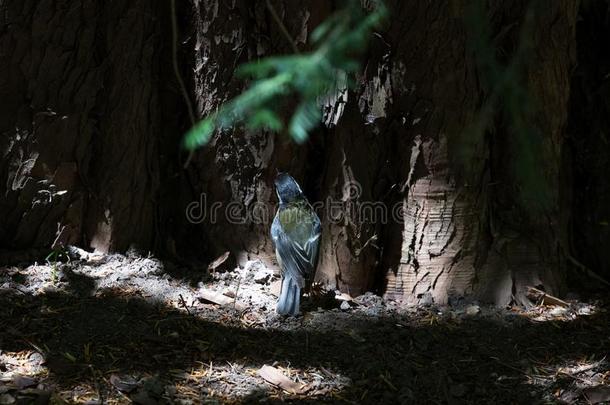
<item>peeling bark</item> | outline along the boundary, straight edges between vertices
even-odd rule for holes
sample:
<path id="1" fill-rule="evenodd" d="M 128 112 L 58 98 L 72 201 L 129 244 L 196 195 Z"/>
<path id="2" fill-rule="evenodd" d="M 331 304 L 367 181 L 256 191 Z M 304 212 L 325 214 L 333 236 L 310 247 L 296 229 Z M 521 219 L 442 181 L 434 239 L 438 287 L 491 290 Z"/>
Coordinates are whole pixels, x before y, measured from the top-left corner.
<path id="1" fill-rule="evenodd" d="M 490 93 L 469 49 L 464 5 L 459 2 L 388 1 L 392 13 L 387 29 L 374 34 L 358 86 L 322 100 L 325 126 L 316 131 L 305 146 L 292 145 L 285 135 L 246 131 L 239 127 L 214 136 L 210 145 L 196 153 L 186 170 L 178 167 L 185 159 L 176 146 L 190 123 L 172 72 L 168 4 L 156 6 L 143 1 L 119 1 L 106 5 L 91 1 L 41 0 L 0 0 L 0 55 L 0 84 L 0 180 L 0 244 L 5 248 L 49 247 L 56 243 L 76 243 L 103 251 L 126 250 L 131 243 L 180 257 L 186 252 L 208 261 L 230 249 L 239 264 L 256 257 L 274 263 L 273 251 L 268 233 L 276 202 L 272 184 L 277 170 L 288 171 L 300 182 L 311 201 L 337 202 L 337 210 L 320 212 L 324 223 L 317 280 L 354 295 L 376 287 L 391 297 L 438 303 L 467 294 L 502 305 L 512 301 L 524 303 L 524 286 L 544 287 L 547 293 L 559 294 L 564 283 L 563 253 L 568 220 L 562 219 L 567 196 L 560 191 L 571 70 L 574 54 L 577 2 L 543 1 L 533 40 L 536 57 L 526 66 L 525 85 L 537 98 L 537 109 L 531 120 L 542 133 L 544 175 L 551 186 L 550 207 L 544 213 L 531 213 L 517 199 L 518 179 L 509 169 L 517 151 L 506 118 L 498 114 L 486 136 L 470 140 L 467 133 Z M 193 101 L 196 117 L 201 118 L 241 91 L 246 83 L 232 76 L 237 65 L 264 56 L 291 52 L 292 46 L 270 16 L 265 1 L 178 1 L 180 23 L 178 64 Z M 309 32 L 332 11 L 333 3 L 320 0 L 297 3 L 271 1 L 298 48 L 306 50 Z M 488 5 L 494 36 L 509 58 L 514 51 L 519 25 L 528 3 L 489 1 Z M 191 202 L 203 203 L 206 216 L 190 224 L 184 214 Z M 470 161 L 460 163 L 458 146 L 466 143 L 474 152 Z M 376 203 L 386 205 L 385 217 L 377 211 Z"/>
<path id="2" fill-rule="evenodd" d="M 466 59 L 465 30 L 456 19 L 464 10 L 430 6 L 426 13 L 415 13 L 428 16 L 426 36 L 418 38 L 402 35 L 407 43 L 417 43 L 421 49 L 436 51 L 411 54 L 406 51 L 403 59 L 417 66 L 435 66 L 432 73 L 426 71 L 427 77 L 417 77 L 412 71 L 408 80 L 419 84 L 416 97 L 428 101 L 421 134 L 417 134 L 406 176 L 407 196 L 404 201 L 404 223 L 401 260 L 397 270 L 387 273 L 387 295 L 415 301 L 445 303 L 453 296 L 472 294 L 481 299 L 505 305 L 512 301 L 526 305 L 525 287 L 538 284 L 553 293 L 559 293 L 565 277 L 559 245 L 563 229 L 559 228 L 556 220 L 560 203 L 559 186 L 560 153 L 567 117 L 567 99 L 569 92 L 569 74 L 573 61 L 573 38 L 577 9 L 577 4 L 557 2 L 548 5 L 538 17 L 533 41 L 535 50 L 540 59 L 528 64 L 526 85 L 537 100 L 537 113 L 533 122 L 543 135 L 544 176 L 553 191 L 549 211 L 542 214 L 529 212 L 520 202 L 511 168 L 511 151 L 518 150 L 500 126 L 490 141 L 480 140 L 469 146 L 476 149 L 479 160 L 468 163 L 470 175 L 462 176 L 450 157 L 459 151 L 450 148 L 465 141 L 464 136 L 483 101 L 476 72 Z M 492 17 L 501 21 L 509 15 L 513 20 L 526 11 L 526 4 L 519 3 L 520 8 L 492 2 L 490 10 Z M 450 44 L 437 43 L 438 39 L 452 37 Z M 519 206 L 518 210 L 503 208 Z M 423 123 L 418 115 L 417 124 Z M 443 83 L 443 88 L 433 83 Z"/>
<path id="3" fill-rule="evenodd" d="M 311 180 L 305 174 L 310 150 L 315 147 L 315 139 L 301 148 L 290 143 L 286 135 L 261 131 L 247 131 L 238 126 L 230 131 L 215 135 L 211 143 L 195 156 L 189 175 L 196 195 L 205 195 L 208 212 L 213 212 L 213 203 L 223 203 L 215 220 L 207 217 L 199 228 L 207 242 L 206 255 L 214 257 L 228 249 L 233 252 L 239 264 L 257 256 L 271 265 L 275 260 L 269 230 L 276 203 L 273 181 L 277 171 L 288 171 L 302 184 L 312 201 L 317 197 L 311 193 Z M 210 0 L 202 2 L 193 2 L 193 19 L 195 26 L 193 61 L 194 67 L 194 97 L 197 107 L 196 116 L 203 117 L 244 89 L 244 82 L 232 76 L 237 65 L 265 56 L 292 52 L 291 44 L 271 17 L 263 1 L 257 2 L 245 1 L 224 2 Z M 297 46 L 304 48 L 312 24 L 317 24 L 329 13 L 328 5 L 321 1 L 309 1 L 297 6 L 284 2 L 274 1 L 272 3 Z"/>

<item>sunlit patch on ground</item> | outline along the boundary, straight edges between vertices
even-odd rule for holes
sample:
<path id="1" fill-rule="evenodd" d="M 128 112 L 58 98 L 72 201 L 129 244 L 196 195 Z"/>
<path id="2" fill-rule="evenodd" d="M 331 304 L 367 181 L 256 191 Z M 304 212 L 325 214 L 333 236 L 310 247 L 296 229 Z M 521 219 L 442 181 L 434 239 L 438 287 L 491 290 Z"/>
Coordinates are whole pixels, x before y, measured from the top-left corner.
<path id="1" fill-rule="evenodd" d="M 575 361 L 571 359 L 557 359 L 551 360 L 547 363 L 537 363 L 523 371 L 528 377 L 529 383 L 534 386 L 551 387 L 549 399 L 564 403 L 573 403 L 583 399 L 590 403 L 597 403 L 610 401 L 610 365 L 604 356 L 600 360 L 594 356 L 590 358 L 585 358 L 579 361 Z"/>
<path id="2" fill-rule="evenodd" d="M 563 306 L 541 305 L 528 309 L 499 309 L 468 301 L 448 307 L 402 305 L 369 293 L 356 298 L 320 292 L 305 300 L 303 317 L 283 318 L 274 313 L 279 277 L 258 261 L 249 261 L 245 267 L 209 275 L 202 268 L 200 280 L 185 280 L 167 275 L 172 265 L 149 257 L 111 255 L 85 261 L 0 269 L 0 403 L 26 402 L 33 399 L 86 403 L 144 403 L 259 402 L 289 399 L 312 402 L 489 402 L 493 403 L 551 401 L 582 402 L 589 398 L 602 398 L 608 382 L 608 364 L 603 356 L 610 352 L 610 323 L 602 302 L 597 305 L 572 301 Z M 271 377 L 260 370 L 271 370 Z"/>

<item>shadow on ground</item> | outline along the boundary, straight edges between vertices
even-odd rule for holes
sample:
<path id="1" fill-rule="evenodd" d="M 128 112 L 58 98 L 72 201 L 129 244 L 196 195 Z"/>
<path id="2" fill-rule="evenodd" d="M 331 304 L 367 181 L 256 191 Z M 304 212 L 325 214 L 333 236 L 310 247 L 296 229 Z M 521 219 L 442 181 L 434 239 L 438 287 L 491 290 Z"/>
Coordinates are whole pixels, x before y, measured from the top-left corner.
<path id="1" fill-rule="evenodd" d="M 33 297 L 11 290 L 0 290 L 0 350 L 11 352 L 38 349 L 43 350 L 51 378 L 62 386 L 91 380 L 91 370 L 99 370 L 100 374 L 141 372 L 160 375 L 163 381 L 172 382 L 171 369 L 187 370 L 202 364 L 234 362 L 255 368 L 275 362 L 295 368 L 317 367 L 335 371 L 349 377 L 353 382 L 339 393 L 311 399 L 311 403 L 330 402 L 383 403 L 534 403 L 543 401 L 544 392 L 527 378 L 527 370 L 540 365 L 558 364 L 565 360 L 577 360 L 593 357 L 600 358 L 610 351 L 610 323 L 606 313 L 561 323 L 557 322 L 533 323 L 517 316 L 513 322 L 476 319 L 460 323 L 436 322 L 414 324 L 407 318 L 362 318 L 346 331 L 330 323 L 324 328 L 303 328 L 291 331 L 241 327 L 206 321 L 169 307 L 115 291 L 106 291 L 103 296 L 89 297 L 55 293 Z M 241 402 L 276 401 L 277 392 L 260 390 L 242 398 Z"/>

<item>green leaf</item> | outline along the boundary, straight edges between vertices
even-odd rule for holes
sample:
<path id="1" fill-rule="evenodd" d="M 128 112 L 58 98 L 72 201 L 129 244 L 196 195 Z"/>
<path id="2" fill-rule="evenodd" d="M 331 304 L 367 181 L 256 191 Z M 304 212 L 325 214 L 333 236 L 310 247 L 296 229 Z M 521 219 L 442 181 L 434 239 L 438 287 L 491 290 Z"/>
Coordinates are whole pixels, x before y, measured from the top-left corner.
<path id="1" fill-rule="evenodd" d="M 229 128 L 243 121 L 249 128 L 266 127 L 277 132 L 283 128 L 283 122 L 271 106 L 276 105 L 286 97 L 292 97 L 302 100 L 290 119 L 289 132 L 293 139 L 300 143 L 306 140 L 309 132 L 321 122 L 321 109 L 316 102 L 319 98 L 334 91 L 337 86 L 337 71 L 344 75 L 357 72 L 361 66 L 356 56 L 364 49 L 373 29 L 379 25 L 386 13 L 385 7 L 379 1 L 375 10 L 367 15 L 362 11 L 359 0 L 348 0 L 345 8 L 336 13 L 320 25 L 311 35 L 311 39 L 316 48 L 312 52 L 305 54 L 269 57 L 240 66 L 236 72 L 240 77 L 248 77 L 254 79 L 248 89 L 235 98 L 221 106 L 216 112 L 198 123 L 187 133 L 184 142 L 185 148 L 192 149 L 204 145 L 210 140 L 215 131 Z M 348 77 L 341 81 L 349 85 L 354 82 Z"/>
<path id="2" fill-rule="evenodd" d="M 267 109 L 262 109 L 253 114 L 253 116 L 248 120 L 247 124 L 250 129 L 268 128 L 273 131 L 280 131 L 283 126 L 282 122 L 276 113 L 271 110 Z"/>
<path id="3" fill-rule="evenodd" d="M 204 145 L 208 143 L 215 129 L 215 116 L 212 116 L 200 122 L 193 127 L 187 133 L 184 140 L 184 144 L 185 148 L 190 149 L 194 149 L 200 146 Z"/>
<path id="4" fill-rule="evenodd" d="M 307 100 L 299 104 L 290 122 L 289 128 L 289 132 L 293 139 L 298 143 L 302 143 L 308 138 L 308 133 L 320 123 L 321 119 L 321 109 L 316 100 Z"/>

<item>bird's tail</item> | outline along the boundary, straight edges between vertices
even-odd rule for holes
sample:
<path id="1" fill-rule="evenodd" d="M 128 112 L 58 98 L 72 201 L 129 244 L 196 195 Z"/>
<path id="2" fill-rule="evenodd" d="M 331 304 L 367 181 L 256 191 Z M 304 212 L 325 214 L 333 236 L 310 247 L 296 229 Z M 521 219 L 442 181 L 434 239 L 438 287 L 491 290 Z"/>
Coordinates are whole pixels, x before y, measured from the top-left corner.
<path id="1" fill-rule="evenodd" d="M 293 277 L 285 276 L 282 281 L 281 291 L 277 306 L 277 313 L 283 315 L 297 316 L 299 312 L 301 289 Z"/>

